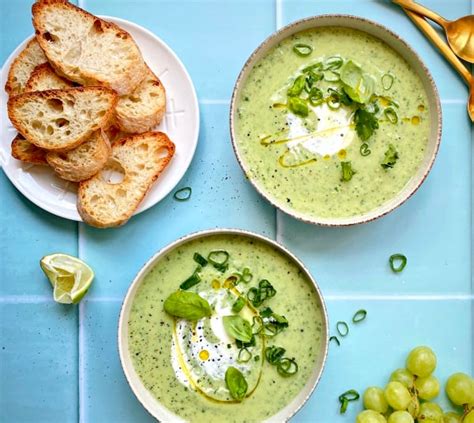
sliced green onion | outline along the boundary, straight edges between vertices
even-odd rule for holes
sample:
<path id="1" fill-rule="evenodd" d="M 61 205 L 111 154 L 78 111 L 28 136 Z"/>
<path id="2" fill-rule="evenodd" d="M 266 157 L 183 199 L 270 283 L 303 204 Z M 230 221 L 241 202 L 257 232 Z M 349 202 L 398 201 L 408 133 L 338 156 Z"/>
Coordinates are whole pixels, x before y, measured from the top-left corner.
<path id="1" fill-rule="evenodd" d="M 321 73 L 316 73 L 312 71 L 308 71 L 306 78 L 305 91 L 310 94 L 311 88 L 312 90 L 314 84 L 323 79 L 323 74 Z"/>
<path id="2" fill-rule="evenodd" d="M 322 64 L 321 62 L 317 62 L 317 63 L 310 65 L 302 69 L 303 73 L 308 73 L 308 72 L 321 70 L 323 65 Z"/>
<path id="3" fill-rule="evenodd" d="M 396 111 L 391 107 L 389 107 L 384 110 L 384 114 L 387 119 L 393 124 L 396 124 L 398 121 L 398 115 Z"/>
<path id="4" fill-rule="evenodd" d="M 215 268 L 223 273 L 228 269 L 228 266 L 229 254 L 227 251 L 223 250 L 216 250 L 211 252 L 210 252 L 207 258 L 207 259 Z"/>
<path id="5" fill-rule="evenodd" d="M 257 362 L 260 360 L 260 356 L 259 355 L 255 355 L 257 356 L 254 356 L 254 361 Z"/>
<path id="6" fill-rule="evenodd" d="M 352 319 L 353 323 L 358 323 L 362 321 L 366 318 L 367 315 L 367 311 L 364 309 L 359 309 L 354 315 Z"/>
<path id="7" fill-rule="evenodd" d="M 193 260 L 201 266 L 204 267 L 208 264 L 208 262 L 203 256 L 196 252 L 195 254 L 194 252 Z"/>
<path id="8" fill-rule="evenodd" d="M 360 147 L 360 154 L 365 157 L 371 154 L 371 151 L 367 143 L 363 143 Z"/>
<path id="9" fill-rule="evenodd" d="M 324 71 L 330 70 L 334 70 L 338 69 L 342 66 L 344 61 L 343 60 L 340 56 L 332 56 L 325 60 L 323 68 Z"/>
<path id="10" fill-rule="evenodd" d="M 384 89 L 385 90 L 389 90 L 392 86 L 394 81 L 394 77 L 392 74 L 388 73 L 387 73 L 382 76 L 382 85 Z"/>
<path id="11" fill-rule="evenodd" d="M 178 201 L 182 202 L 184 201 L 188 201 L 191 197 L 192 192 L 192 188 L 190 187 L 185 187 L 178 190 L 173 194 L 173 198 Z"/>
<path id="12" fill-rule="evenodd" d="M 298 56 L 302 57 L 306 57 L 310 55 L 314 49 L 309 45 L 301 43 L 300 43 L 293 45 L 293 50 Z"/>
<path id="13" fill-rule="evenodd" d="M 267 361 L 268 362 L 273 365 L 279 362 L 283 357 L 286 351 L 284 348 L 274 346 L 270 346 L 265 349 L 265 357 Z"/>
<path id="14" fill-rule="evenodd" d="M 244 298 L 241 295 L 234 303 L 232 307 L 232 311 L 236 313 L 240 312 L 243 308 L 244 307 L 246 302 Z"/>
<path id="15" fill-rule="evenodd" d="M 407 263 L 407 258 L 405 255 L 401 254 L 394 254 L 390 256 L 389 261 L 391 270 L 395 273 L 398 273 L 403 271 Z"/>
<path id="16" fill-rule="evenodd" d="M 301 75 L 297 77 L 293 83 L 293 84 L 287 91 L 287 95 L 290 96 L 299 96 L 302 92 L 305 87 L 306 83 L 306 76 L 302 75 Z"/>
<path id="17" fill-rule="evenodd" d="M 237 361 L 242 363 L 246 363 L 247 362 L 252 358 L 252 354 L 251 353 L 248 349 L 244 347 L 245 348 L 240 349 L 238 354 Z"/>
<path id="18" fill-rule="evenodd" d="M 346 322 L 342 321 L 338 321 L 336 327 L 338 332 L 341 337 L 343 337 L 347 336 L 349 332 L 349 328 Z"/>
<path id="19" fill-rule="evenodd" d="M 339 396 L 339 400 L 341 404 L 340 411 L 341 414 L 344 414 L 347 409 L 349 402 L 355 401 L 359 399 L 360 397 L 359 393 L 352 389 L 345 392 Z"/>
<path id="20" fill-rule="evenodd" d="M 332 70 L 328 70 L 324 72 L 324 80 L 328 82 L 336 82 L 340 81 L 340 75 L 339 73 Z"/>
<path id="21" fill-rule="evenodd" d="M 253 287 L 247 292 L 247 297 L 254 307 L 259 307 L 263 302 L 265 300 L 274 296 L 277 292 L 268 280 L 264 279 L 259 282 L 259 288 Z"/>
<path id="22" fill-rule="evenodd" d="M 303 117 L 307 117 L 309 113 L 308 105 L 307 104 L 306 100 L 303 99 L 295 96 L 289 96 L 287 102 L 288 108 L 290 111 L 296 115 Z"/>
<path id="23" fill-rule="evenodd" d="M 291 376 L 297 373 L 298 371 L 298 366 L 295 360 L 287 358 L 283 358 L 278 362 L 277 366 L 277 370 L 280 375 L 286 377 Z"/>
<path id="24" fill-rule="evenodd" d="M 329 342 L 333 341 L 339 346 L 340 346 L 340 342 L 338 338 L 336 337 L 338 336 L 332 336 L 329 338 Z"/>
<path id="25" fill-rule="evenodd" d="M 352 168 L 351 162 L 350 161 L 344 162 L 346 161 L 342 161 L 341 164 L 342 174 L 341 181 L 346 182 L 350 181 L 355 173 L 356 173 Z"/>
<path id="26" fill-rule="evenodd" d="M 262 331 L 263 327 L 263 321 L 261 317 L 259 316 L 254 316 L 252 320 L 252 324 L 251 329 L 252 327 L 252 332 L 254 335 L 258 334 Z"/>
<path id="27" fill-rule="evenodd" d="M 179 289 L 186 290 L 200 283 L 201 279 L 199 275 L 196 270 L 196 272 L 183 282 L 181 284 Z"/>
<path id="28" fill-rule="evenodd" d="M 313 106 L 317 106 L 322 103 L 323 99 L 323 93 L 321 89 L 314 87 L 313 87 L 309 93 L 308 98 L 309 103 Z"/>

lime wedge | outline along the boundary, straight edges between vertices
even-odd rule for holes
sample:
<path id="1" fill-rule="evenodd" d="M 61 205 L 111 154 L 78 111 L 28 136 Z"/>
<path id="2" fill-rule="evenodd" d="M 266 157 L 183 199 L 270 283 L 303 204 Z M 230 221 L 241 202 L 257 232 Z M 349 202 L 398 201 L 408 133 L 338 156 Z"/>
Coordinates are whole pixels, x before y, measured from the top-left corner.
<path id="1" fill-rule="evenodd" d="M 69 255 L 57 253 L 43 257 L 40 262 L 41 267 L 54 289 L 53 295 L 56 302 L 66 304 L 77 303 L 83 298 L 90 286 L 94 277 L 94 272 L 86 263 L 79 259 Z"/>

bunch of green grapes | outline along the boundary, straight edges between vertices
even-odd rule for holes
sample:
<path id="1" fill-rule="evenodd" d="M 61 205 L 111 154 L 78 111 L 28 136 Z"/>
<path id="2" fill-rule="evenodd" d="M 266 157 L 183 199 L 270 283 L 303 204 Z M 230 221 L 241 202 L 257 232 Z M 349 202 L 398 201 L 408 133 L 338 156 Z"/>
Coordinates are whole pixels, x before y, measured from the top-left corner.
<path id="1" fill-rule="evenodd" d="M 437 378 L 433 375 L 437 362 L 436 354 L 428 347 L 420 346 L 412 350 L 409 354 L 406 361 L 406 368 L 397 369 L 392 373 L 388 384 L 384 389 L 377 387 L 368 387 L 364 393 L 363 398 L 365 410 L 357 416 L 355 423 L 474 423 L 474 379 L 465 373 L 456 373 L 450 376 L 446 383 L 445 389 L 449 398 L 457 408 L 463 410 L 459 412 L 443 412 L 442 408 L 432 400 L 437 397 L 440 391 L 440 384 Z"/>

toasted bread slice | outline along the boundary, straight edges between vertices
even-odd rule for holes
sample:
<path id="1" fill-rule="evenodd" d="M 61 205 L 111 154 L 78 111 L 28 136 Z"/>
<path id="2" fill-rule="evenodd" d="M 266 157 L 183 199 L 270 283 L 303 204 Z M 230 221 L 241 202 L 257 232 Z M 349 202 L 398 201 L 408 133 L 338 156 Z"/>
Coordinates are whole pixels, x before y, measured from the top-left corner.
<path id="1" fill-rule="evenodd" d="M 142 134 L 134 135 L 117 141 L 112 147 L 112 156 L 104 169 L 92 178 L 79 184 L 78 197 L 78 211 L 85 222 L 93 226 L 104 228 L 122 225 L 130 218 L 153 184 L 174 156 L 175 146 L 163 132 L 147 132 Z M 114 170 L 123 173 L 123 180 L 118 183 L 112 183 L 106 180 L 105 174 L 106 170 Z"/>
<path id="2" fill-rule="evenodd" d="M 74 87 L 73 82 L 61 77 L 55 73 L 53 69 L 48 62 L 43 64 L 36 66 L 33 71 L 25 86 L 24 91 L 25 92 L 42 91 L 54 89 L 66 89 Z"/>
<path id="3" fill-rule="evenodd" d="M 8 102 L 8 113 L 11 121 L 18 131 L 30 142 L 41 148 L 57 151 L 65 151 L 76 147 L 86 140 L 93 132 L 107 124 L 113 115 L 118 96 L 114 91 L 104 87 L 81 87 L 64 90 L 51 90 L 26 93 L 10 98 Z"/>
<path id="4" fill-rule="evenodd" d="M 160 122 L 165 112 L 166 106 L 166 97 L 165 90 L 160 80 L 156 77 L 152 71 L 148 68 L 147 75 L 132 93 L 119 98 L 116 109 L 116 124 L 122 131 L 130 133 L 139 133 L 151 130 Z"/>
<path id="5" fill-rule="evenodd" d="M 21 94 L 23 91 L 27 82 L 36 66 L 47 62 L 47 59 L 36 38 L 32 38 L 27 44 L 26 46 L 14 60 L 9 70 L 7 81 L 5 87 L 6 92 L 11 96 Z"/>
<path id="6" fill-rule="evenodd" d="M 110 144 L 106 136 L 101 129 L 92 134 L 90 138 L 79 146 L 72 150 L 63 153 L 49 152 L 46 155 L 47 162 L 51 167 L 61 178 L 69 181 L 78 182 L 88 179 L 93 176 L 103 168 L 109 158 L 111 150 Z"/>
<path id="7" fill-rule="evenodd" d="M 137 45 L 129 33 L 114 24 L 101 19 L 64 0 L 43 0 L 34 4 L 32 8 L 34 25 L 38 42 L 44 51 L 49 61 L 58 73 L 83 85 L 101 85 L 114 89 L 120 95 L 131 93 L 146 75 L 146 66 Z"/>
<path id="8" fill-rule="evenodd" d="M 13 140 L 11 146 L 11 153 L 14 158 L 23 162 L 40 165 L 48 165 L 46 158 L 46 151 L 42 149 L 37 147 L 33 144 L 28 141 L 19 133 Z"/>

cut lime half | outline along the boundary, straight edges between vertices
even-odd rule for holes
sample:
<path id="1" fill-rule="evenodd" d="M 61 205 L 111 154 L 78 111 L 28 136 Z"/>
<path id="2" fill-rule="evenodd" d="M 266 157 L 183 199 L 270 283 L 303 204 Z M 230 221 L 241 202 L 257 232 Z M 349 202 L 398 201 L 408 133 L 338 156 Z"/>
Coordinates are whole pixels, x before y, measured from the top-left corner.
<path id="1" fill-rule="evenodd" d="M 66 304 L 77 303 L 83 298 L 90 286 L 94 277 L 94 272 L 86 263 L 79 259 L 69 255 L 57 253 L 43 257 L 40 262 L 40 266 L 46 275 L 54 289 L 53 295 L 56 302 Z"/>

